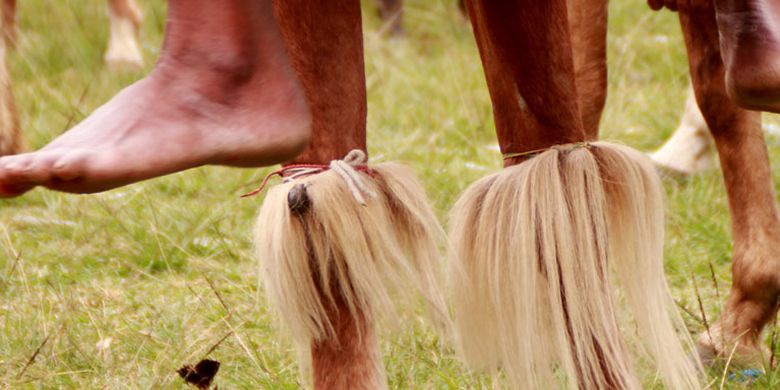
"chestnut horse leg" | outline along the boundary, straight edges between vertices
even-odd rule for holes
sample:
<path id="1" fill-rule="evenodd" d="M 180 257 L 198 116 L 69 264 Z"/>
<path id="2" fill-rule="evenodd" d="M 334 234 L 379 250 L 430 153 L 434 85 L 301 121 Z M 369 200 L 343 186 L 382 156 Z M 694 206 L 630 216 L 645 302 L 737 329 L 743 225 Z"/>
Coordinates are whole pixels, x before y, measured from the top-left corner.
<path id="1" fill-rule="evenodd" d="M 17 1 L 15 0 L 2 0 L 2 4 L 0 4 L 0 12 L 2 12 L 2 32 L 6 47 L 14 47 L 16 43 L 17 35 L 16 15 Z"/>
<path id="2" fill-rule="evenodd" d="M 275 0 L 275 7 L 279 24 L 287 45 L 293 67 L 297 72 L 308 101 L 312 116 L 312 134 L 309 146 L 293 163 L 327 164 L 332 160 L 343 158 L 352 149 L 366 150 L 366 90 L 364 68 L 360 2 L 356 0 L 340 0 L 317 2 L 302 0 Z M 330 311 L 330 319 L 335 328 L 336 338 L 313 343 L 311 351 L 315 389 L 374 389 L 384 382 L 384 375 L 375 364 L 379 354 L 372 324 L 362 315 L 354 316 L 338 298 L 339 305 Z"/>
<path id="3" fill-rule="evenodd" d="M 614 270 L 639 329 L 668 388 L 700 389 L 694 369 L 674 329 L 683 322 L 675 312 L 663 274 L 662 248 L 663 244 L 662 188 L 652 165 L 640 152 L 605 142 L 583 143 L 595 137 L 603 98 L 580 95 L 578 80 L 591 90 L 603 88 L 603 45 L 590 53 L 583 47 L 573 49 L 569 21 L 578 27 L 577 45 L 590 40 L 603 42 L 605 10 L 603 1 L 594 13 L 598 26 L 587 26 L 585 13 L 569 17 L 566 0 L 525 0 L 505 1 L 471 0 L 467 4 L 491 95 L 496 129 L 506 168 L 471 185 L 456 204 L 451 217 L 452 254 L 456 335 L 461 352 L 470 364 L 504 372 L 513 388 L 554 388 L 562 384 L 553 378 L 564 376 L 569 388 L 592 389 L 636 389 L 641 387 L 618 322 L 618 306 L 608 272 Z M 595 78 L 577 77 L 575 58 L 578 54 L 583 76 L 594 70 Z M 581 104 L 588 104 L 591 114 L 584 116 Z M 549 345 L 542 351 L 532 345 Z"/>
<path id="4" fill-rule="evenodd" d="M 565 0 L 559 0 L 541 3 L 528 0 L 513 1 L 496 3 L 473 0 L 466 2 L 482 60 L 492 101 L 497 133 L 502 153 L 518 152 L 543 148 L 559 144 L 582 141 L 586 138 L 579 107 Z M 507 159 L 507 166 L 519 163 L 521 159 Z"/>
<path id="5" fill-rule="evenodd" d="M 110 35 L 108 44 L 104 59 L 109 66 L 117 65 L 143 66 L 143 57 L 138 40 L 142 19 L 142 13 L 135 0 L 109 0 Z"/>
<path id="6" fill-rule="evenodd" d="M 760 124 L 760 113 L 742 109 L 729 99 L 724 78 L 725 69 L 718 44 L 718 31 L 715 24 L 715 12 L 710 0 L 697 0 L 680 7 L 680 18 L 688 50 L 691 74 L 699 105 L 712 133 L 719 154 L 731 212 L 734 247 L 732 272 L 733 280 L 730 295 L 720 319 L 711 329 L 699 338 L 703 355 L 731 353 L 734 343 L 738 343 L 736 353 L 746 361 L 754 363 L 761 358 L 760 335 L 766 324 L 776 316 L 780 286 L 780 258 L 775 251 L 780 243 L 780 225 L 767 150 Z"/>
<path id="7" fill-rule="evenodd" d="M 11 87 L 11 80 L 7 68 L 7 57 L 6 41 L 0 41 L 0 156 L 21 153 L 24 147 L 21 135 L 15 101 Z"/>
<path id="8" fill-rule="evenodd" d="M 607 43 L 608 0 L 569 0 L 568 5 L 575 73 L 579 105 L 582 115 L 582 120 L 587 140 L 594 140 L 598 139 L 599 124 L 606 100 L 607 94 L 607 55 L 606 51 Z"/>

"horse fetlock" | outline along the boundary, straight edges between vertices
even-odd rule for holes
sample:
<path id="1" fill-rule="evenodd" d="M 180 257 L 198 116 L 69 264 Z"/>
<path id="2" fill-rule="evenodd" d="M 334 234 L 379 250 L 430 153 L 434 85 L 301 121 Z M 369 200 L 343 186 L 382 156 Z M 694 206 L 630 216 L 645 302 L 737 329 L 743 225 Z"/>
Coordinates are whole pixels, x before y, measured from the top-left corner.
<path id="1" fill-rule="evenodd" d="M 754 297 L 754 299 L 761 300 L 768 302 L 777 300 L 780 293 L 780 258 L 773 252 L 777 245 L 767 243 L 755 245 L 755 243 L 745 250 L 735 249 L 733 269 L 733 279 L 734 289 L 739 291 L 741 295 Z"/>

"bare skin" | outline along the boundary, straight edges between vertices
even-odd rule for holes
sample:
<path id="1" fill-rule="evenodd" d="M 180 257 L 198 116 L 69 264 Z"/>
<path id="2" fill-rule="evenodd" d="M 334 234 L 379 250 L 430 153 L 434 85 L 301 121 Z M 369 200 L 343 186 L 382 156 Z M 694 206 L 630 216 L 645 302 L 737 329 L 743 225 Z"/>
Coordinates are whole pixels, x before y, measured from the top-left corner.
<path id="1" fill-rule="evenodd" d="M 17 196 L 37 186 L 73 193 L 90 193 L 103 191 L 151 178 L 207 164 L 215 164 L 246 167 L 271 165 L 292 159 L 306 147 L 309 137 L 309 114 L 305 99 L 288 61 L 283 42 L 274 19 L 271 1 L 231 0 L 217 3 L 209 0 L 170 0 L 166 35 L 159 61 L 150 75 L 125 89 L 81 123 L 36 152 L 0 158 L 0 196 L 8 197 Z"/>
<path id="2" fill-rule="evenodd" d="M 719 35 L 712 38 L 720 44 L 720 50 L 725 68 L 724 77 L 728 96 L 744 108 L 761 111 L 780 112 L 780 2 L 773 0 L 713 0 L 716 16 L 712 22 L 717 23 Z M 665 7 L 675 11 L 681 8 L 689 7 L 697 1 L 691 0 L 648 0 L 650 7 L 657 10 Z"/>

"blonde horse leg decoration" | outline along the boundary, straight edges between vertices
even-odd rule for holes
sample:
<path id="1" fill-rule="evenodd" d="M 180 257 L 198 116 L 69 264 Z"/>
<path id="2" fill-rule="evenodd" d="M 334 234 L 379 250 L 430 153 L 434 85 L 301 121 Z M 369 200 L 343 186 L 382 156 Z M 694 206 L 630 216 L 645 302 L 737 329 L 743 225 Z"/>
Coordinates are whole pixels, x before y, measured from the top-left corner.
<path id="1" fill-rule="evenodd" d="M 645 156 L 627 147 L 603 142 L 583 142 L 591 136 L 583 123 L 589 98 L 578 102 L 578 88 L 588 88 L 576 81 L 566 0 L 496 2 L 472 0 L 467 2 L 494 106 L 495 122 L 506 168 L 473 184 L 457 203 L 451 215 L 452 269 L 456 334 L 460 353 L 474 366 L 503 373 L 513 388 L 534 389 L 640 389 L 646 377 L 638 362 L 657 370 L 657 376 L 669 389 L 699 389 L 699 365 L 687 356 L 693 345 L 673 304 L 663 273 L 663 193 L 652 164 Z M 588 116 L 589 127 L 598 121 Z M 576 66 L 588 66 L 585 60 Z"/>
<path id="2" fill-rule="evenodd" d="M 364 71 L 360 1 L 340 0 L 313 2 L 306 0 L 277 0 L 274 5 L 292 63 L 307 97 L 312 117 L 312 137 L 308 149 L 283 170 L 286 182 L 269 191 L 259 214 L 255 237 L 267 296 L 299 344 L 310 351 L 314 388 L 318 390 L 347 389 L 381 389 L 387 387 L 377 340 L 377 319 L 390 316 L 395 305 L 411 295 L 422 295 L 434 316 L 444 322 L 446 309 L 437 282 L 441 259 L 439 250 L 445 237 L 420 184 L 409 169 L 397 163 L 384 163 L 368 166 L 366 162 L 366 85 Z"/>
<path id="3" fill-rule="evenodd" d="M 262 262 L 262 274 L 268 298 L 279 313 L 299 344 L 313 347 L 314 353 L 335 339 L 345 347 L 331 357 L 333 367 L 347 355 L 355 355 L 362 366 L 360 375 L 342 376 L 335 372 L 329 373 L 337 378 L 338 388 L 378 389 L 386 387 L 375 337 L 376 317 L 393 312 L 399 297 L 411 298 L 418 291 L 439 320 L 446 318 L 446 308 L 438 288 L 439 248 L 443 235 L 421 185 L 408 168 L 396 163 L 384 163 L 365 169 L 363 152 L 355 150 L 344 160 L 335 160 L 328 168 L 293 167 L 284 183 L 270 190 L 259 213 L 255 234 L 257 253 Z"/>
<path id="4" fill-rule="evenodd" d="M 695 367 L 688 361 L 677 332 L 685 328 L 673 309 L 674 305 L 665 281 L 662 259 L 663 239 L 663 194 L 652 164 L 643 156 L 630 148 L 601 142 L 579 147 L 554 147 L 525 161 L 479 181 L 467 190 L 452 211 L 451 240 L 456 244 L 452 255 L 456 324 L 461 351 L 475 365 L 496 370 L 499 366 L 515 384 L 522 388 L 555 388 L 561 385 L 553 381 L 556 364 L 569 380 L 569 388 L 605 389 L 610 388 L 641 388 L 627 344 L 619 326 L 620 304 L 614 291 L 620 287 L 642 342 L 641 349 L 656 365 L 670 389 L 697 389 Z M 690 340 L 683 336 L 689 349 Z"/>

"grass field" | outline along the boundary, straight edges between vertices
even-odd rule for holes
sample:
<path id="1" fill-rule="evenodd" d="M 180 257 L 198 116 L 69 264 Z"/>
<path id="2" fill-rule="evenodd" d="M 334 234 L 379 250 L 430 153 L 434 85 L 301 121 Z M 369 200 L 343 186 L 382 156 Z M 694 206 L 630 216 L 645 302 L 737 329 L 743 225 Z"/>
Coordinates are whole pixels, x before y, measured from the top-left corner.
<path id="1" fill-rule="evenodd" d="M 252 254 L 250 233 L 261 198 L 238 199 L 268 172 L 264 169 L 246 170 L 206 167 L 93 196 L 64 195 L 38 190 L 18 200 L 0 200 L 0 388 L 155 388 L 184 388 L 174 370 L 185 363 L 194 363 L 206 354 L 223 363 L 217 381 L 221 389 L 246 388 L 299 389 L 295 350 L 283 335 L 258 286 L 257 263 Z M 374 160 L 398 159 L 409 163 L 421 176 L 442 220 L 460 192 L 477 178 L 499 169 L 500 157 L 490 146 L 495 144 L 489 99 L 470 27 L 458 13 L 453 0 L 409 0 L 406 19 L 407 39 L 393 43 L 381 36 L 372 4 L 364 6 L 369 100 L 369 148 Z M 32 147 L 39 148 L 147 71 L 110 70 L 103 67 L 102 56 L 108 30 L 103 1 L 65 0 L 27 0 L 20 2 L 21 42 L 9 61 L 24 131 Z M 651 13 L 643 0 L 613 0 L 610 12 L 610 94 L 602 124 L 603 136 L 648 151 L 658 147 L 675 128 L 685 97 L 687 66 L 676 16 L 669 12 Z M 665 179 L 668 196 L 666 264 L 675 297 L 691 314 L 683 314 L 693 333 L 704 329 L 695 291 L 699 293 L 707 320 L 716 319 L 730 284 L 730 225 L 725 194 L 719 171 L 683 180 Z M 487 377 L 467 371 L 422 321 L 413 316 L 381 343 L 392 389 L 488 389 L 495 385 Z M 162 40 L 165 12 L 163 0 L 142 0 L 145 16 L 142 38 L 149 69 Z M 711 388 L 737 389 L 747 386 L 728 379 L 721 365 L 710 372 Z M 756 389 L 780 389 L 780 372 L 775 369 L 752 386 Z M 768 132 L 767 139 L 775 172 L 780 172 L 780 138 Z M 768 131 L 780 126 L 778 117 L 764 116 Z M 771 327 L 766 343 L 777 329 Z M 648 378 L 647 387 L 658 387 Z"/>

